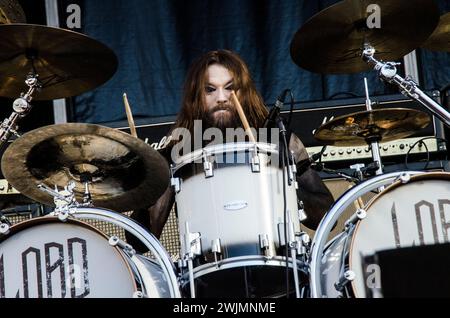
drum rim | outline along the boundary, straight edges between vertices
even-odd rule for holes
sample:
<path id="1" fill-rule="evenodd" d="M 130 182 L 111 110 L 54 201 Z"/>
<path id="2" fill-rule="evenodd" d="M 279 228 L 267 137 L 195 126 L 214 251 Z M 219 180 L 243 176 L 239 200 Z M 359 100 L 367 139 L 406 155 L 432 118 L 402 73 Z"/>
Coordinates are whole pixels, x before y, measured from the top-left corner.
<path id="1" fill-rule="evenodd" d="M 47 216 L 38 217 L 26 220 L 13 225 L 8 233 L 0 237 L 0 244 L 6 241 L 13 236 L 21 231 L 29 229 L 36 225 L 57 224 L 69 224 L 76 225 L 80 226 L 97 234 L 104 238 L 107 243 L 109 239 L 107 235 L 92 225 L 86 222 L 82 221 L 78 219 L 70 218 L 63 222 L 64 221 L 59 220 L 57 216 L 51 215 L 45 215 Z M 133 287 L 135 293 L 139 290 L 133 272 L 129 263 L 125 255 L 117 246 L 113 246 L 108 244 L 112 249 L 114 249 L 119 257 L 125 265 L 130 278 L 131 283 Z M 131 298 L 133 295 L 130 295 Z M 91 219 L 95 221 L 95 219 Z"/>
<path id="2" fill-rule="evenodd" d="M 259 255 L 251 255 L 249 256 L 242 256 L 227 258 L 217 262 L 213 262 L 194 267 L 193 271 L 194 279 L 196 279 L 203 276 L 217 271 L 241 267 L 248 266 L 258 266 L 260 265 L 277 266 L 279 267 L 286 266 L 286 257 L 282 256 L 278 256 L 270 257 Z M 184 280 L 182 287 L 186 286 L 189 282 L 187 278 L 189 273 L 185 273 L 183 276 Z M 302 268 L 303 262 L 297 259 L 298 271 Z M 292 258 L 290 257 L 287 259 L 289 260 L 288 264 L 289 268 L 293 268 Z"/>
<path id="3" fill-rule="evenodd" d="M 424 172 L 421 174 L 411 175 L 409 180 L 404 184 L 401 179 L 394 182 L 390 185 L 386 187 L 386 189 L 379 193 L 369 200 L 364 209 L 369 214 L 369 209 L 384 195 L 393 191 L 402 185 L 421 181 L 426 180 L 450 180 L 450 172 L 438 171 L 433 172 Z M 351 241 L 348 249 L 349 257 L 349 270 L 352 270 L 353 259 L 354 255 L 353 251 L 356 240 L 356 237 L 359 232 L 360 225 L 364 219 L 362 220 L 358 220 L 351 236 Z M 358 294 L 356 287 L 356 283 L 354 279 L 351 283 L 352 290 L 356 298 L 360 298 L 364 296 Z"/>
<path id="4" fill-rule="evenodd" d="M 324 247 L 328 239 L 328 236 L 331 231 L 334 224 L 352 202 L 363 195 L 374 189 L 381 186 L 385 186 L 391 184 L 400 177 L 421 174 L 423 174 L 423 171 L 399 171 L 376 176 L 352 187 L 339 197 L 322 219 L 316 231 L 312 241 L 309 260 L 310 268 L 310 290 L 312 298 L 320 298 L 327 297 L 321 286 L 321 271 L 322 259 L 324 251 Z"/>
<path id="5" fill-rule="evenodd" d="M 153 253 L 158 261 L 156 262 L 161 268 L 168 283 L 168 287 L 172 298 L 181 298 L 181 294 L 175 265 L 167 251 L 161 243 L 151 232 L 144 228 L 138 223 L 129 217 L 121 213 L 101 207 L 85 207 L 81 206 L 76 208 L 72 216 L 74 218 L 78 220 L 83 219 L 88 219 L 108 222 L 121 228 L 129 232 L 148 247 L 151 253 Z"/>
<path id="6" fill-rule="evenodd" d="M 194 163 L 194 161 L 199 160 L 203 157 L 204 153 L 208 156 L 215 154 L 219 154 L 226 153 L 234 151 L 246 151 L 255 147 L 256 144 L 258 151 L 265 153 L 278 154 L 278 148 L 276 144 L 270 143 L 258 142 L 254 143 L 248 142 L 237 142 L 235 143 L 227 143 L 212 145 L 207 146 L 203 148 L 195 150 L 174 160 L 171 170 L 174 173 L 182 167 L 188 164 Z"/>

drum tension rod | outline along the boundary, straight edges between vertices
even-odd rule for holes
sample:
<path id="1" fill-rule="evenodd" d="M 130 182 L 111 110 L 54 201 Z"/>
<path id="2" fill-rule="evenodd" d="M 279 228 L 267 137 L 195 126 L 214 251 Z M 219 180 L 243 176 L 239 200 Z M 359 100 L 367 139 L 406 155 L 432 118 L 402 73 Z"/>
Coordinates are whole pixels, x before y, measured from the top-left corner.
<path id="1" fill-rule="evenodd" d="M 214 176 L 214 172 L 212 164 L 210 161 L 208 161 L 207 153 L 204 150 L 203 155 L 203 164 L 205 176 L 205 178 L 209 178 Z"/>
<path id="2" fill-rule="evenodd" d="M 1 235 L 5 235 L 9 234 L 10 230 L 10 225 L 6 223 L 5 223 L 2 221 L 0 225 L 0 233 Z M 3 215 L 2 217 L 4 217 Z"/>
<path id="3" fill-rule="evenodd" d="M 343 276 L 343 277 L 340 278 L 339 282 L 334 285 L 337 291 L 342 292 L 346 285 L 350 282 L 354 280 L 356 276 L 354 272 L 350 270 L 346 270 Z"/>
<path id="4" fill-rule="evenodd" d="M 357 209 L 357 211 L 344 223 L 345 230 L 348 230 L 349 227 L 355 224 L 359 221 L 367 217 L 367 212 L 363 209 Z"/>
<path id="5" fill-rule="evenodd" d="M 114 235 L 110 237 L 109 241 L 108 241 L 111 246 L 120 248 L 130 257 L 134 256 L 136 253 L 135 249 L 129 244 L 122 240 L 118 237 Z"/>
<path id="6" fill-rule="evenodd" d="M 261 166 L 260 161 L 257 144 L 255 143 L 253 151 L 253 155 L 251 159 L 251 169 L 253 173 L 259 173 L 261 170 Z"/>
<path id="7" fill-rule="evenodd" d="M 222 253 L 221 242 L 221 240 L 219 239 L 214 239 L 216 240 L 212 240 L 211 245 L 211 250 L 214 256 L 215 263 L 217 264 L 220 260 L 219 258 Z"/>

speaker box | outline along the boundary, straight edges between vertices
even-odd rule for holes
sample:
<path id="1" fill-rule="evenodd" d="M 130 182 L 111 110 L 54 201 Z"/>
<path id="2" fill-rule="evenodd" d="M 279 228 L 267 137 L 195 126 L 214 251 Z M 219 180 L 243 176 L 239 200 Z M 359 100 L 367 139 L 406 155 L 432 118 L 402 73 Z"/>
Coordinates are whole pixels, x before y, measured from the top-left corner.
<path id="1" fill-rule="evenodd" d="M 362 265 L 364 269 L 369 265 L 377 265 L 379 269 L 378 277 L 379 281 L 375 291 L 370 288 L 366 288 L 369 296 L 391 298 L 395 297 L 410 298 L 422 297 L 427 298 L 432 297 L 445 298 L 450 297 L 450 275 L 448 274 L 450 267 L 450 243 L 432 245 L 418 246 L 380 251 L 363 259 Z M 363 270 L 364 274 L 368 271 Z"/>

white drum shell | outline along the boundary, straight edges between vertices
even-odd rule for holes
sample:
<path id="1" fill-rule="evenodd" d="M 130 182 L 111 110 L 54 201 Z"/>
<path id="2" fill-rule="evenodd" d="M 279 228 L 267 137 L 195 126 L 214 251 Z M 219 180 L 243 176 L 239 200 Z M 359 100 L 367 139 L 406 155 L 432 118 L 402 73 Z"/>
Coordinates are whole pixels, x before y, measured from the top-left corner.
<path id="1" fill-rule="evenodd" d="M 250 163 L 226 164 L 219 167 L 214 163 L 213 177 L 205 177 L 205 173 L 198 173 L 180 181 L 180 190 L 176 195 L 177 208 L 180 228 L 180 239 L 182 243 L 182 255 L 187 252 L 184 242 L 186 231 L 186 224 L 188 224 L 190 233 L 200 233 L 203 253 L 211 252 L 213 241 L 220 240 L 223 256 L 226 257 L 261 254 L 260 237 L 267 237 L 269 244 L 266 256 L 276 256 L 276 250 L 280 245 L 280 237 L 285 235 L 279 230 L 283 228 L 284 216 L 283 174 L 278 165 L 271 162 L 270 156 L 278 156 L 278 152 L 272 148 L 263 144 L 259 149 L 260 172 L 253 172 Z M 289 186 L 286 180 L 286 187 L 288 218 L 292 224 L 293 231 L 298 232 L 300 226 L 297 203 L 295 184 Z M 212 147 L 207 149 L 208 153 L 217 155 L 238 153 L 241 157 L 246 155 L 251 161 L 254 144 L 230 144 L 225 147 Z M 184 161 L 175 168 L 175 178 L 180 167 L 189 163 Z M 199 154 L 189 156 L 190 163 L 199 158 Z"/>

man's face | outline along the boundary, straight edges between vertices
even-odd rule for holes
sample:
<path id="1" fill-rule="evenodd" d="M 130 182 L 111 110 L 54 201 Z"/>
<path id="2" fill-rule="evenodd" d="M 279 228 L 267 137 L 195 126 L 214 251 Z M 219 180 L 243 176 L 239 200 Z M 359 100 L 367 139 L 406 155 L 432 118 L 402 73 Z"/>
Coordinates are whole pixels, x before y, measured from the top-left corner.
<path id="1" fill-rule="evenodd" d="M 232 74 L 224 66 L 217 64 L 213 64 L 208 67 L 206 75 L 205 99 L 207 112 L 206 116 L 206 120 L 209 125 L 213 127 L 224 128 L 233 128 L 237 127 L 237 113 L 235 108 L 231 102 L 231 91 L 234 90 Z"/>

